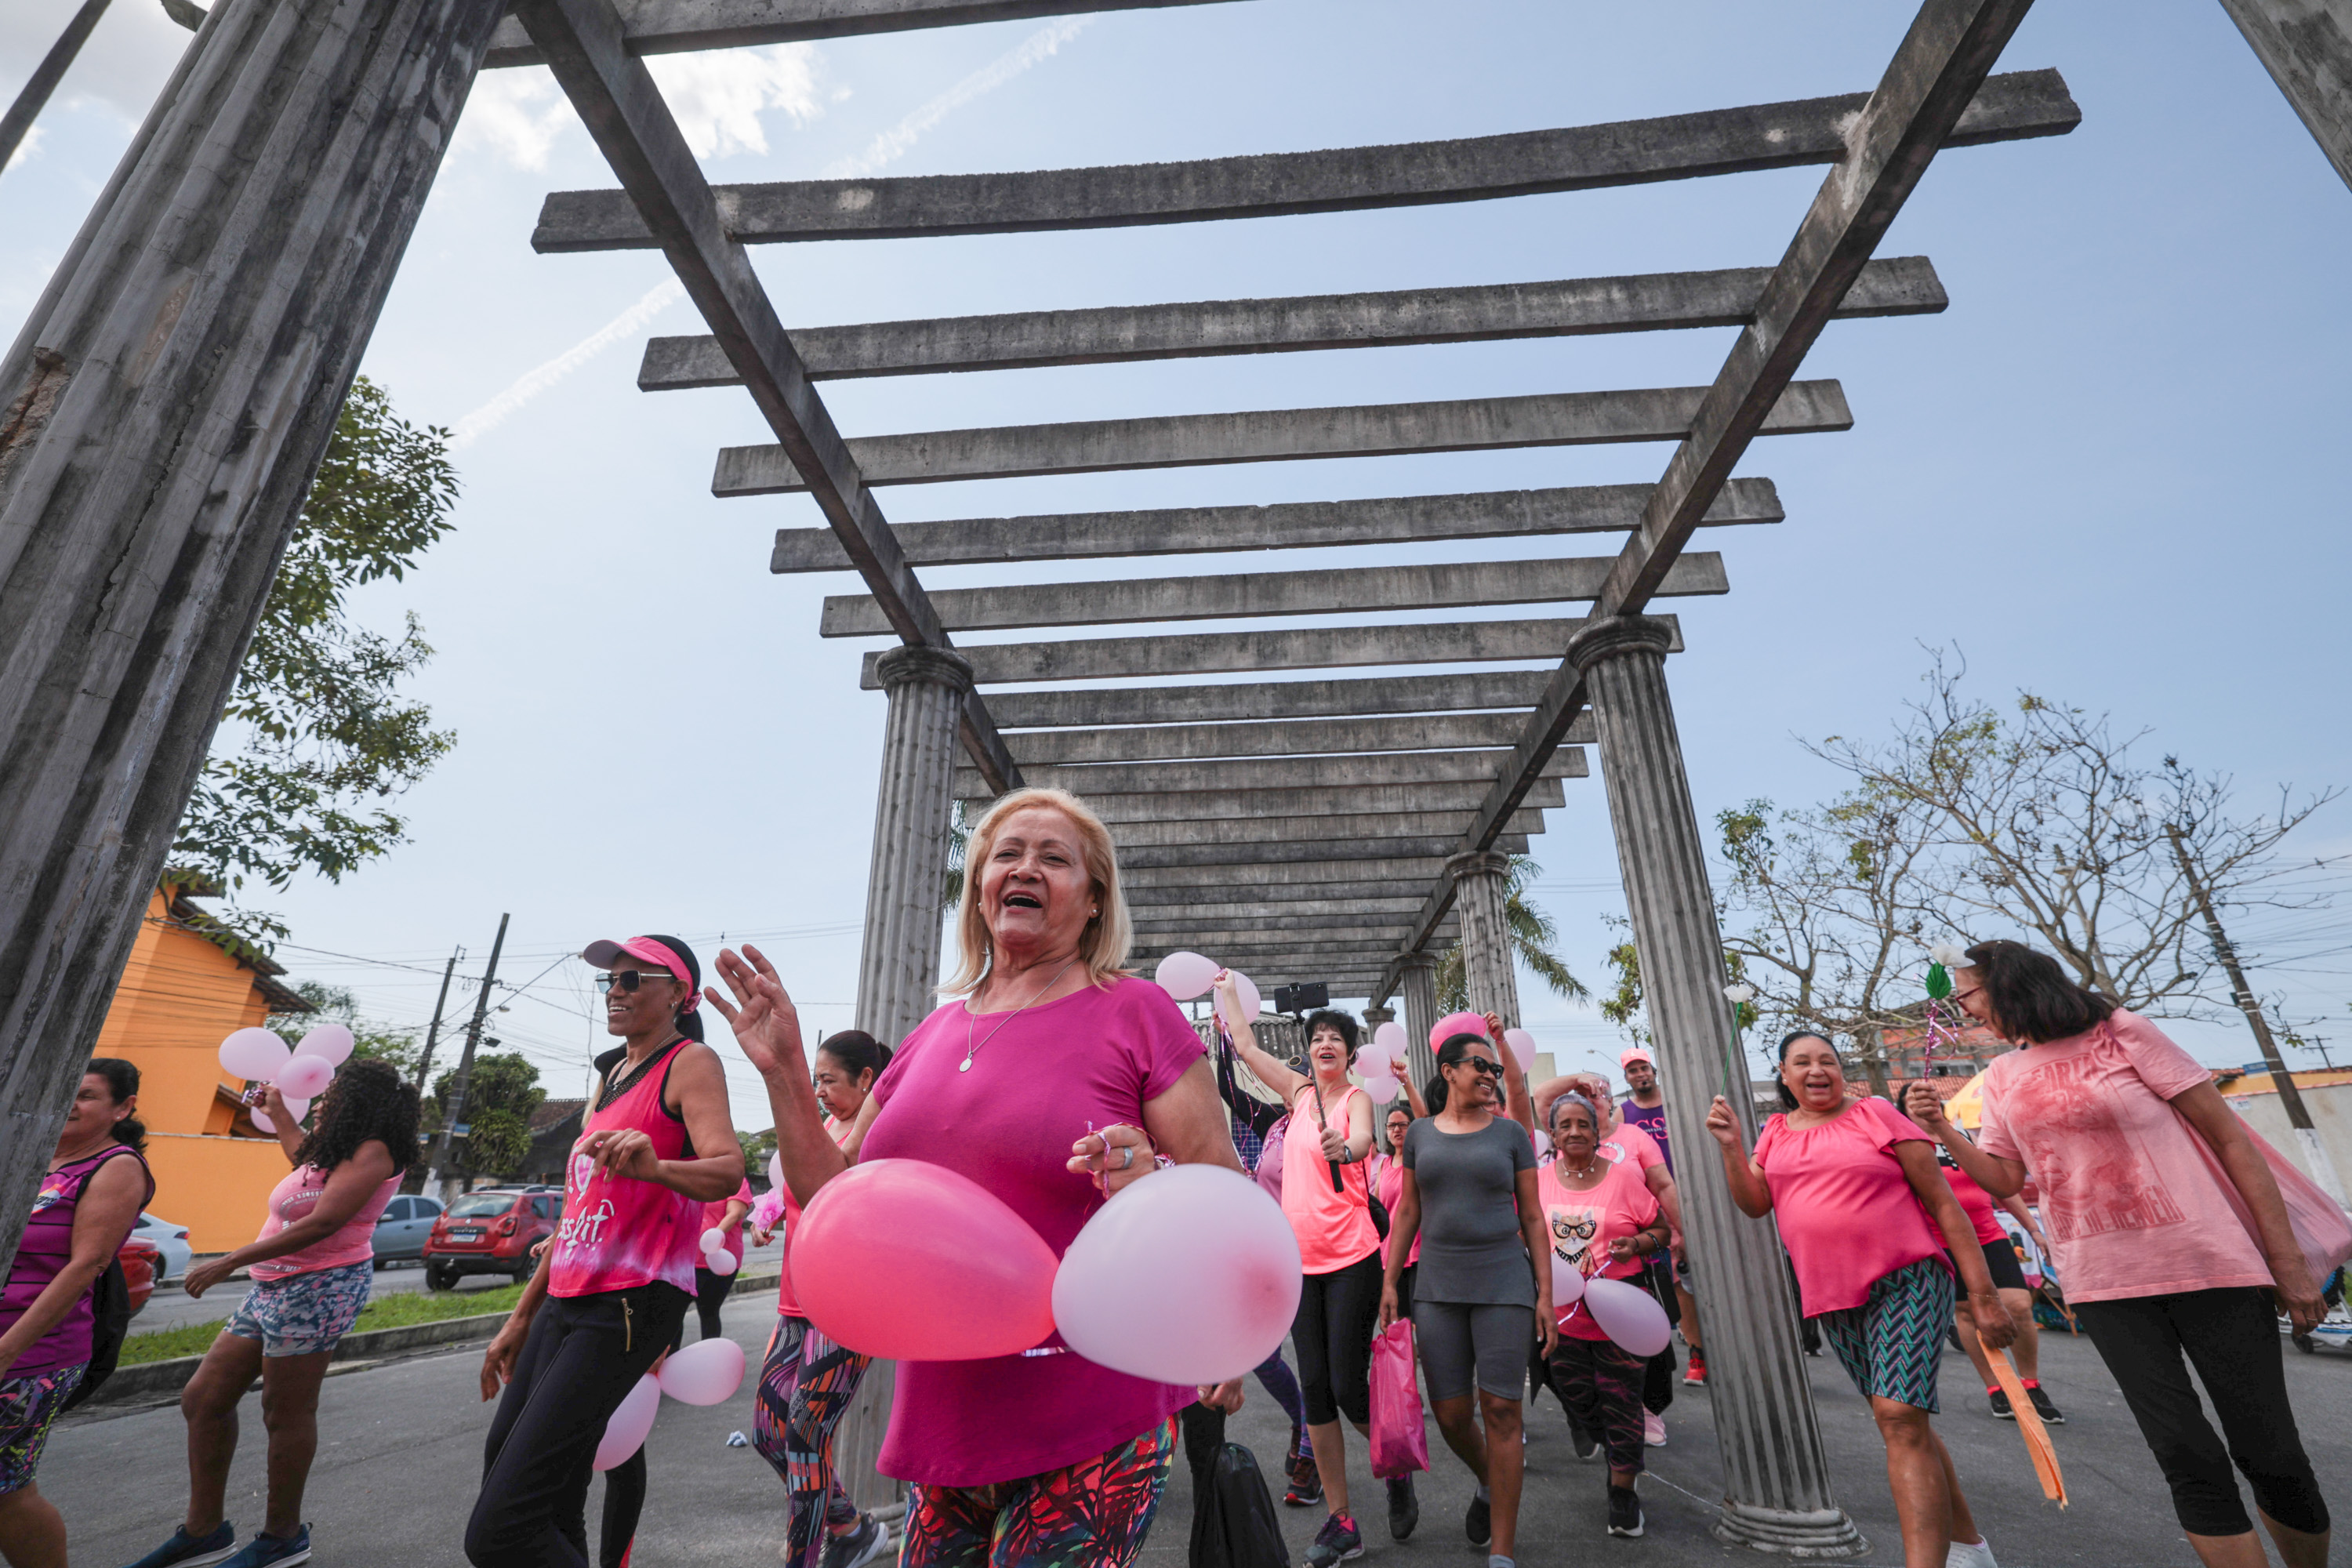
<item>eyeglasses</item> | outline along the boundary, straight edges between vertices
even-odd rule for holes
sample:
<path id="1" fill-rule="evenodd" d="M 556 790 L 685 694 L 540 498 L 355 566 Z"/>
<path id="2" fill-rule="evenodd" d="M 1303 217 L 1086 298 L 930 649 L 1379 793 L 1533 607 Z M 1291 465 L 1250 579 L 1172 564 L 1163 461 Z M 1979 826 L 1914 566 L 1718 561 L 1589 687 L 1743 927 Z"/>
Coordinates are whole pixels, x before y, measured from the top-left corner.
<path id="1" fill-rule="evenodd" d="M 635 994 L 646 980 L 674 981 L 675 976 L 666 971 L 646 972 L 630 971 L 606 972 L 596 976 L 595 984 L 600 992 L 610 993 L 616 982 L 623 993 Z"/>

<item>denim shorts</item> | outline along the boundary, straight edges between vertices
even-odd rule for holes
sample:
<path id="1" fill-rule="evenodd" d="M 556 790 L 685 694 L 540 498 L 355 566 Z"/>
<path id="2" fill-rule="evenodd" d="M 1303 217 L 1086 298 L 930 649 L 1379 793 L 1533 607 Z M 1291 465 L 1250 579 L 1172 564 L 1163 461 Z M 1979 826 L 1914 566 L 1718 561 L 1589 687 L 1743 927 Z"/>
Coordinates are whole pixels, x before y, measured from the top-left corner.
<path id="1" fill-rule="evenodd" d="M 311 1354 L 331 1350 L 350 1329 L 371 1295 L 373 1261 L 293 1275 L 278 1280 L 256 1282 L 223 1329 L 224 1333 L 263 1342 L 265 1358 Z"/>

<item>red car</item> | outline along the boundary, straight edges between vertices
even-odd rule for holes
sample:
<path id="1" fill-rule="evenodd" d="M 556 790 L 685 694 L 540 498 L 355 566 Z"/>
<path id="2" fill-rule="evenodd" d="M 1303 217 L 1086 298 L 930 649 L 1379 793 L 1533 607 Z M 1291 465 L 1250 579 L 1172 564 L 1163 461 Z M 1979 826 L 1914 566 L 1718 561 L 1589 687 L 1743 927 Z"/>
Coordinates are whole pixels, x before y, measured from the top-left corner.
<path id="1" fill-rule="evenodd" d="M 161 1251 L 152 1242 L 131 1236 L 124 1241 L 117 1255 L 128 1285 L 131 1316 L 135 1318 L 151 1298 L 159 1268 Z"/>
<path id="2" fill-rule="evenodd" d="M 489 1186 L 457 1197 L 436 1221 L 423 1249 L 426 1286 L 434 1290 L 451 1290 L 463 1274 L 505 1273 L 519 1282 L 527 1281 L 537 1266 L 529 1250 L 538 1241 L 553 1234 L 562 1215 L 562 1190 L 551 1185 Z"/>

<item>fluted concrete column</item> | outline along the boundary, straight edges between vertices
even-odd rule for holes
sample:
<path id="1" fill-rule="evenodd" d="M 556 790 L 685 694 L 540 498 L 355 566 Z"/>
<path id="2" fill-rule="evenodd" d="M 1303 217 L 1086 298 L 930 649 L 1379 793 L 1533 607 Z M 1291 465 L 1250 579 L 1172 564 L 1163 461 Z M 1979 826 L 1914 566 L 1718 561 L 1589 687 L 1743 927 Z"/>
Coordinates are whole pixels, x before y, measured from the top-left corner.
<path id="1" fill-rule="evenodd" d="M 0 1268 L 5 1269 L 338 414 L 504 4 L 497 0 L 227 0 L 213 7 L 0 364 Z"/>
<path id="2" fill-rule="evenodd" d="M 1461 931 L 1468 1005 L 1472 1012 L 1498 1014 L 1507 1026 L 1516 1026 L 1519 1020 L 1512 949 L 1506 921 L 1509 861 L 1506 854 L 1486 851 L 1456 856 L 1446 863 L 1455 891 L 1455 910 Z"/>
<path id="3" fill-rule="evenodd" d="M 873 838 L 856 1012 L 858 1026 L 895 1047 L 935 1006 L 943 913 L 940 902 L 948 856 L 959 714 L 972 683 L 971 665 L 954 651 L 903 646 L 881 655 L 877 668 L 889 700 Z"/>
<path id="4" fill-rule="evenodd" d="M 1423 952 L 1411 954 L 1403 962 L 1403 997 L 1405 1024 L 1408 1035 L 1409 1068 L 1414 1083 L 1424 1089 L 1434 1070 L 1434 1056 L 1428 1037 L 1438 1018 L 1434 974 L 1438 961 L 1435 955 Z"/>
<path id="5" fill-rule="evenodd" d="M 1816 1415 L 1800 1350 L 1795 1306 L 1772 1222 L 1748 1219 L 1734 1205 L 1704 1121 L 1713 1096 L 1725 1092 L 1753 1137 L 1752 1112 L 1727 1002 L 1720 935 L 1664 672 L 1670 629 L 1645 616 L 1598 621 L 1570 642 L 1569 654 L 1586 679 L 1673 1141 L 1685 1152 L 1677 1173 L 1708 1364 L 1708 1387 L 1727 1495 L 1714 1532 L 1727 1542 L 1794 1555 L 1846 1556 L 1867 1550 L 1856 1529 L 1834 1503 Z"/>

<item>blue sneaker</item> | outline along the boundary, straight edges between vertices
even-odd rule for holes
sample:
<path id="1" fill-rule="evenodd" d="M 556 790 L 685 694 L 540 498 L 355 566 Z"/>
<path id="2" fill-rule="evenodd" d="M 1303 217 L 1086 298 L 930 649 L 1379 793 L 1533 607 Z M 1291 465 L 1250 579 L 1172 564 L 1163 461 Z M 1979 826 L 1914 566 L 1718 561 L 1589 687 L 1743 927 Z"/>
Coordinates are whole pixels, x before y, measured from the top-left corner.
<path id="1" fill-rule="evenodd" d="M 276 1537 L 265 1531 L 257 1533 L 234 1557 L 226 1560 L 225 1568 L 288 1568 L 310 1560 L 312 1552 L 306 1523 L 291 1537 Z"/>
<path id="2" fill-rule="evenodd" d="M 131 1564 L 128 1568 L 201 1568 L 222 1562 L 236 1552 L 236 1532 L 232 1524 L 225 1521 L 204 1537 L 191 1537 L 182 1525 L 166 1542 Z"/>

